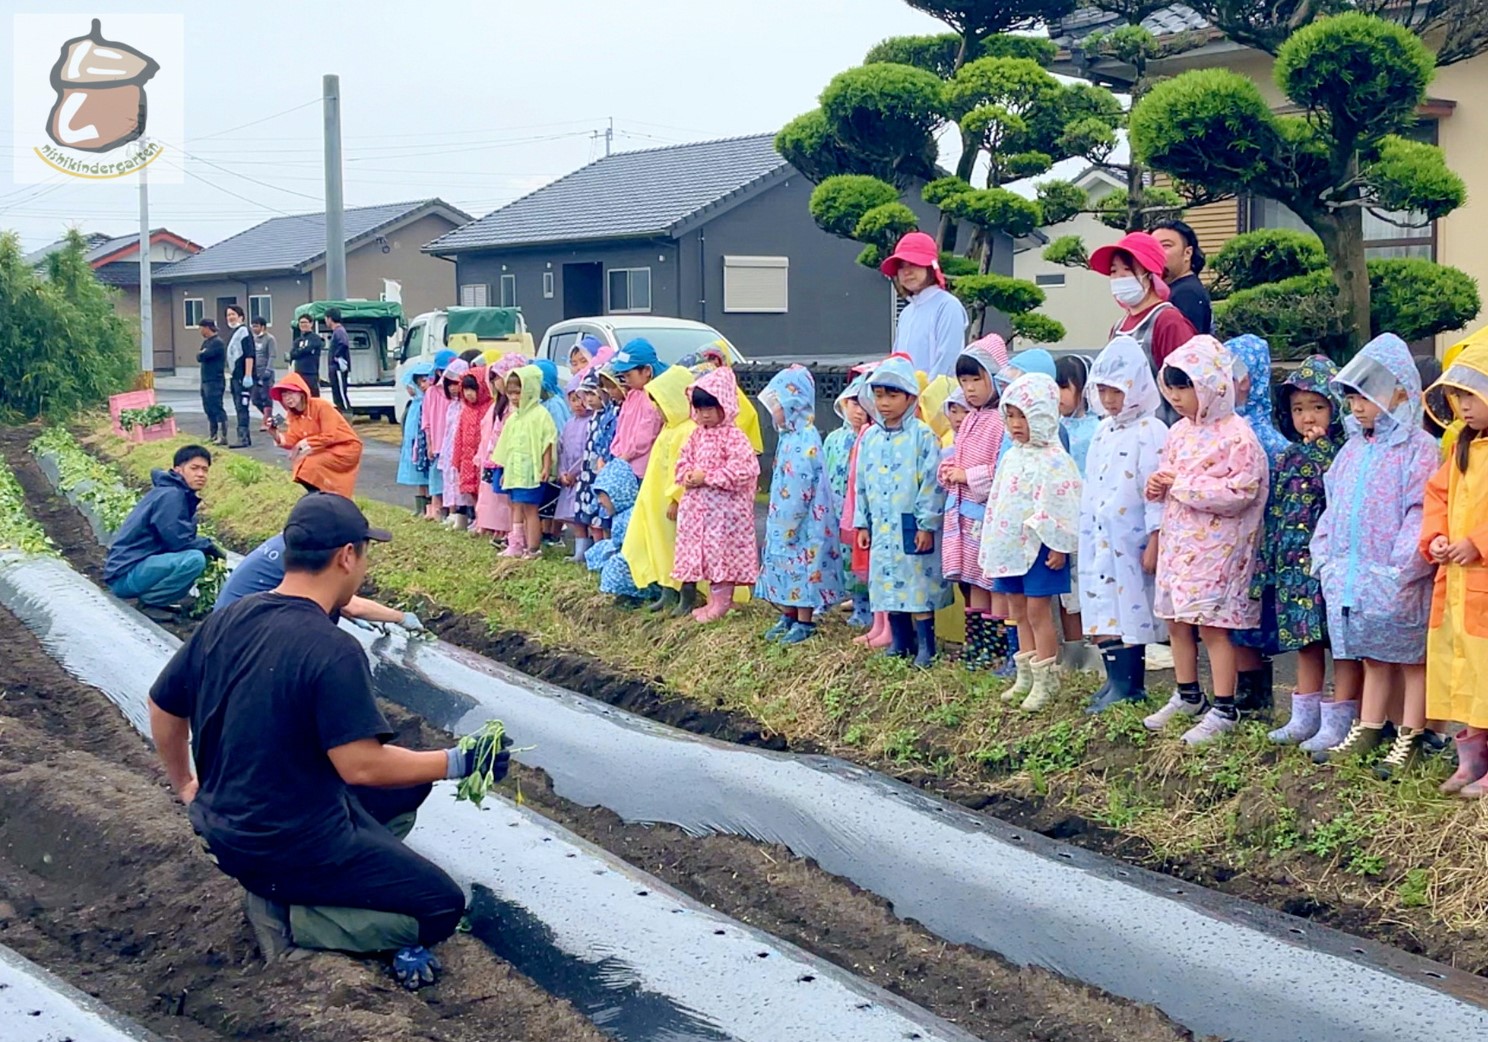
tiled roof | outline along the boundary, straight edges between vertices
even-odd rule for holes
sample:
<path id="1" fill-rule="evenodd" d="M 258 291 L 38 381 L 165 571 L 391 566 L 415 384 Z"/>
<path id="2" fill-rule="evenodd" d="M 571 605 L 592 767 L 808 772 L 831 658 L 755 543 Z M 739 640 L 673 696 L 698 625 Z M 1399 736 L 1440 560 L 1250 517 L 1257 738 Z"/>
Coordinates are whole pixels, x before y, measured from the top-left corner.
<path id="1" fill-rule="evenodd" d="M 669 234 L 686 219 L 790 167 L 774 147 L 774 135 L 757 135 L 617 154 L 599 160 L 426 245 L 426 252 L 445 254 L 464 250 Z"/>
<path id="2" fill-rule="evenodd" d="M 60 239 L 23 257 L 23 263 L 28 267 L 36 267 L 45 262 L 48 257 L 64 248 L 67 243 L 67 239 Z M 100 233 L 91 233 L 84 236 L 84 240 L 90 250 L 99 244 L 111 240 L 108 235 Z"/>
<path id="3" fill-rule="evenodd" d="M 305 271 L 325 253 L 325 216 L 323 212 L 274 218 L 228 238 L 172 265 L 161 274 L 168 281 L 264 272 Z M 350 244 L 429 210 L 443 213 L 456 223 L 470 220 L 468 215 L 437 198 L 346 209 L 344 215 L 345 240 Z"/>
<path id="4" fill-rule="evenodd" d="M 140 270 L 137 259 L 126 259 L 120 261 L 112 262 L 95 269 L 95 276 L 104 284 L 119 287 L 138 287 Z M 171 263 L 157 261 L 152 264 L 152 277 L 158 277 Z"/>
<path id="5" fill-rule="evenodd" d="M 1119 15 L 1088 7 L 1082 7 L 1050 27 L 1050 39 L 1060 50 L 1065 51 L 1098 30 L 1111 30 L 1126 24 L 1125 20 Z M 1157 11 L 1142 20 L 1142 26 L 1158 37 L 1209 29 L 1212 25 L 1202 16 L 1183 4 L 1172 4 Z"/>

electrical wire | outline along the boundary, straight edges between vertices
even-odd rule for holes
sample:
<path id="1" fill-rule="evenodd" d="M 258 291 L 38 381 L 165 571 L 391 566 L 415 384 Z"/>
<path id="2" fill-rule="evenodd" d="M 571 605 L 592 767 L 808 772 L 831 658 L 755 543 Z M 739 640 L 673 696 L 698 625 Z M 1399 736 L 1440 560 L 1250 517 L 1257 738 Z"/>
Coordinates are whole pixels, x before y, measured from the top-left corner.
<path id="1" fill-rule="evenodd" d="M 253 121 L 197 138 L 196 141 L 204 141 L 229 135 L 250 127 L 262 124 L 309 107 L 322 102 L 322 98 L 318 97 L 293 107 Z"/>

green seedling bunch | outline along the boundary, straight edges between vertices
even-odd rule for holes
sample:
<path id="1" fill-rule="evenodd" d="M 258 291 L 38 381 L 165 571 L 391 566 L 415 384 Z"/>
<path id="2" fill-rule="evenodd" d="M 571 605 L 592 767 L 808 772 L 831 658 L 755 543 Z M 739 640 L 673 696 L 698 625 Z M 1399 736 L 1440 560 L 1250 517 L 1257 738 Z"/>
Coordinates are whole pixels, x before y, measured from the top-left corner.
<path id="1" fill-rule="evenodd" d="M 456 801 L 470 801 L 479 809 L 488 792 L 497 785 L 494 775 L 495 760 L 501 750 L 505 731 L 504 724 L 497 719 L 486 723 L 476 731 L 460 739 L 456 747 L 463 752 L 476 751 L 475 768 L 470 775 L 460 780 L 456 790 Z"/>
<path id="2" fill-rule="evenodd" d="M 30 554 L 55 553 L 55 548 L 39 523 L 32 519 L 26 510 L 24 492 L 9 468 L 0 467 L 0 549 L 16 550 Z"/>

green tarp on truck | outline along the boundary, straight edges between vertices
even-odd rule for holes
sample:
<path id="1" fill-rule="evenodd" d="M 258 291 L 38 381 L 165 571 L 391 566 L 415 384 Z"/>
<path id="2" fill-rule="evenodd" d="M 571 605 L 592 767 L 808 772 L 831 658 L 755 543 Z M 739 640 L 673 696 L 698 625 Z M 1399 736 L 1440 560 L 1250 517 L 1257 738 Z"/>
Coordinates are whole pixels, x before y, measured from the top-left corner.
<path id="1" fill-rule="evenodd" d="M 463 334 L 474 334 L 478 340 L 498 339 L 513 336 L 518 332 L 521 321 L 521 311 L 516 308 L 486 307 L 449 307 L 447 311 L 446 335 Z"/>
<path id="2" fill-rule="evenodd" d="M 317 301 L 301 305 L 295 309 L 294 318 L 296 323 L 301 316 L 308 315 L 317 323 L 323 320 L 327 311 L 333 308 L 340 309 L 343 321 L 380 321 L 391 320 L 401 325 L 403 321 L 403 311 L 400 303 L 391 301 L 352 300 L 348 301 Z"/>

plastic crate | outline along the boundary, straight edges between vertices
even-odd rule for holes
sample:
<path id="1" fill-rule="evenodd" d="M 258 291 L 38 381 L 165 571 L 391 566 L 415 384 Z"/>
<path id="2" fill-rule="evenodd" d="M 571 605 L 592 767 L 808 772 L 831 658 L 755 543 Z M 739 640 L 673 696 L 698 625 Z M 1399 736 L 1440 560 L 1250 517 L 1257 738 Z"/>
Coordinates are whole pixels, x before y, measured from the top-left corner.
<path id="1" fill-rule="evenodd" d="M 155 392 L 151 390 L 141 390 L 116 395 L 109 397 L 109 407 L 114 433 L 121 436 L 128 436 L 128 432 L 123 429 L 119 421 L 122 411 L 148 408 L 156 404 Z"/>
<path id="2" fill-rule="evenodd" d="M 171 417 L 160 423 L 144 427 L 137 426 L 123 433 L 132 442 L 140 444 L 174 437 L 177 433 L 176 421 Z"/>

